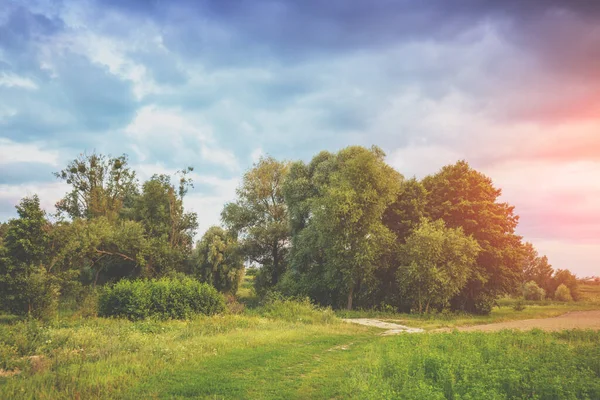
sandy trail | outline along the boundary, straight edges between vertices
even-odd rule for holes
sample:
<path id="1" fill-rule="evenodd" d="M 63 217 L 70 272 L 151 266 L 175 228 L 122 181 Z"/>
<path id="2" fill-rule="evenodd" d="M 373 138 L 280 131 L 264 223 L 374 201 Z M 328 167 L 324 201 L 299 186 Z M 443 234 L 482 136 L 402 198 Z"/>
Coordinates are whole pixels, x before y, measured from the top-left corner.
<path id="1" fill-rule="evenodd" d="M 360 318 L 358 319 L 344 319 L 346 322 L 375 327 L 385 329 L 387 330 L 381 334 L 384 335 L 395 335 L 401 333 L 421 333 L 425 330 L 418 328 L 413 328 L 398 324 L 372 319 Z"/>
<path id="2" fill-rule="evenodd" d="M 546 331 L 556 331 L 572 329 L 585 329 L 600 330 L 600 310 L 595 310 L 591 311 L 583 311 L 569 312 L 560 316 L 551 318 L 521 320 L 464 327 L 456 328 L 460 331 L 473 331 L 492 332 L 507 329 L 523 330 L 540 329 Z M 450 331 L 450 329 L 445 329 L 437 331 Z"/>
<path id="3" fill-rule="evenodd" d="M 438 329 L 430 332 L 450 332 L 456 329 L 459 331 L 469 332 L 473 331 L 492 332 L 507 329 L 523 330 L 540 329 L 546 331 L 556 331 L 572 329 L 585 329 L 600 330 L 600 310 L 594 310 L 592 311 L 582 311 L 570 312 L 557 317 L 549 318 L 520 320 L 480 325 L 451 328 Z M 394 335 L 402 333 L 421 333 L 426 332 L 422 329 L 409 327 L 389 322 L 386 322 L 374 319 L 363 319 L 343 319 L 347 322 L 387 329 L 381 335 Z"/>

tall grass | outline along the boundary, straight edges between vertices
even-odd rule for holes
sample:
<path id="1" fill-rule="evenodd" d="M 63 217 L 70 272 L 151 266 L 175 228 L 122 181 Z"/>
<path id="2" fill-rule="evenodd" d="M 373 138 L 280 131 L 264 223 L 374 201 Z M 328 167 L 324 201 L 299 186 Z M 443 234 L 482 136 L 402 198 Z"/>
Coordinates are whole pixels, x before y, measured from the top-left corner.
<path id="1" fill-rule="evenodd" d="M 468 333 L 409 335 L 376 342 L 371 345 L 362 365 L 357 364 L 352 371 L 351 386 L 357 398 L 375 399 L 386 398 L 421 399 L 600 399 L 600 332 L 575 331 L 558 333 L 504 331 L 499 333 Z"/>

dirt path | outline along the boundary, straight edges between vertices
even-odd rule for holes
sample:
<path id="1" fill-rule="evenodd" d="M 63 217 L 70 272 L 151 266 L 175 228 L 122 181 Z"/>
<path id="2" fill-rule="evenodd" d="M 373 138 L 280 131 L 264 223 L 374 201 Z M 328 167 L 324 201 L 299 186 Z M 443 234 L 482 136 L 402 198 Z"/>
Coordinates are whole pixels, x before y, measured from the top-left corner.
<path id="1" fill-rule="evenodd" d="M 535 319 L 521 320 L 465 327 L 456 328 L 460 331 L 473 331 L 492 332 L 507 329 L 523 330 L 540 329 L 546 331 L 555 331 L 571 329 L 587 329 L 600 330 L 600 310 L 582 311 L 570 312 L 557 317 L 540 319 Z M 449 329 L 445 329 L 440 331 L 452 331 Z"/>
<path id="2" fill-rule="evenodd" d="M 353 323 L 368 326 L 377 327 L 387 330 L 381 334 L 383 335 L 395 335 L 401 333 L 423 333 L 425 330 L 418 328 L 413 328 L 401 325 L 395 323 L 385 322 L 373 319 L 359 318 L 361 319 L 344 319 L 345 322 Z"/>
<path id="3" fill-rule="evenodd" d="M 459 327 L 455 328 L 460 331 L 469 332 L 473 331 L 492 332 L 507 329 L 523 330 L 540 329 L 546 331 L 556 331 L 572 329 L 587 329 L 600 330 L 600 310 L 595 310 L 591 311 L 582 311 L 570 312 L 557 317 L 550 318 L 519 320 L 489 324 Z M 343 319 L 347 322 L 386 329 L 381 335 L 396 335 L 402 333 L 421 333 L 426 332 L 422 329 L 418 328 L 413 328 L 397 324 L 373 319 Z M 444 328 L 431 331 L 432 332 L 452 332 L 454 328 Z"/>

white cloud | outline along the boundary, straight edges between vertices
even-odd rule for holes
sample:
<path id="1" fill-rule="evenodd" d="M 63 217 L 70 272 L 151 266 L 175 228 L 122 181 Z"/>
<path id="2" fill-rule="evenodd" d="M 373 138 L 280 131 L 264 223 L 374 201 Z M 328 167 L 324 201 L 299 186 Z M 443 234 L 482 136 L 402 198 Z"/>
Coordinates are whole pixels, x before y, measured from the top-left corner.
<path id="1" fill-rule="evenodd" d="M 238 162 L 233 152 L 218 146 L 215 142 L 211 128 L 200 118 L 173 108 L 162 108 L 154 105 L 141 108 L 137 113 L 133 121 L 125 128 L 125 132 L 135 141 L 135 153 L 143 159 L 147 158 L 145 153 L 150 149 L 162 151 L 166 156 L 170 152 L 178 162 L 195 164 L 199 159 L 225 168 L 231 171 L 236 171 L 239 167 Z"/>
<path id="2" fill-rule="evenodd" d="M 0 200 L 16 205 L 23 197 L 30 196 L 37 194 L 39 196 L 41 207 L 49 213 L 55 212 L 55 205 L 57 201 L 64 197 L 65 193 L 69 191 L 70 186 L 62 182 L 51 182 L 53 183 L 48 183 L 32 185 L 0 185 Z"/>
<path id="3" fill-rule="evenodd" d="M 30 90 L 35 90 L 39 87 L 31 79 L 22 77 L 14 74 L 8 74 L 4 72 L 0 76 L 0 86 L 3 86 L 11 88 L 13 87 L 25 89 Z"/>
<path id="4" fill-rule="evenodd" d="M 55 166 L 58 164 L 59 156 L 57 150 L 49 150 L 43 149 L 43 144 L 33 143 L 17 143 L 5 138 L 0 138 L 0 164 L 6 164 L 22 162 L 43 163 Z"/>

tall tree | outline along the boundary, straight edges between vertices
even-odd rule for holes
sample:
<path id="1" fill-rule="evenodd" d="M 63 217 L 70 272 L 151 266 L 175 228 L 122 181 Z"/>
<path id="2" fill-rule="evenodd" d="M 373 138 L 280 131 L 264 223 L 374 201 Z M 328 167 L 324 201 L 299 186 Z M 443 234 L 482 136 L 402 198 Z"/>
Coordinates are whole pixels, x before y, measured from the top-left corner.
<path id="1" fill-rule="evenodd" d="M 288 213 L 282 190 L 282 186 L 289 169 L 289 163 L 278 161 L 271 157 L 261 158 L 255 166 L 245 174 L 241 185 L 237 190 L 237 201 L 226 204 L 221 215 L 225 226 L 240 240 L 241 250 L 244 257 L 261 265 L 261 271 L 256 280 L 257 288 L 260 291 L 277 284 L 280 278 L 286 269 L 286 259 L 289 246 L 289 236 Z"/>
<path id="2" fill-rule="evenodd" d="M 298 165 L 294 168 L 295 180 L 291 179 L 286 190 L 294 218 L 293 223 L 297 230 L 294 240 L 292 259 L 297 273 L 312 275 L 311 281 L 324 280 L 335 293 L 344 293 L 346 308 L 351 309 L 357 293 L 368 288 L 368 282 L 373 279 L 374 271 L 379 267 L 384 253 L 392 247 L 394 235 L 382 222 L 382 214 L 396 198 L 402 177 L 384 162 L 385 153 L 375 146 L 370 149 L 355 146 L 343 149 L 335 155 L 321 153 L 305 169 Z M 299 190 L 307 185 L 308 180 L 308 197 L 299 196 Z M 341 299 L 334 299 L 338 305 Z"/>
<path id="3" fill-rule="evenodd" d="M 514 233 L 518 222 L 518 217 L 514 212 L 514 207 L 498 200 L 502 190 L 495 188 L 490 178 L 471 168 L 467 162 L 460 161 L 455 164 L 444 167 L 437 174 L 424 178 L 423 185 L 428 192 L 427 213 L 432 220 L 443 219 L 449 228 L 462 228 L 467 235 L 472 235 L 478 242 L 482 249 L 478 256 L 477 267 L 465 288 L 453 301 L 453 307 L 471 312 L 489 313 L 498 295 L 513 292 L 521 281 L 521 238 Z"/>
<path id="4" fill-rule="evenodd" d="M 65 213 L 72 218 L 91 218 L 103 216 L 112 220 L 116 219 L 126 203 L 135 194 L 137 187 L 135 172 L 128 167 L 128 159 L 126 155 L 112 158 L 99 154 L 93 153 L 89 155 L 82 154 L 77 158 L 69 163 L 66 168 L 54 174 L 58 179 L 63 180 L 72 187 L 71 193 L 57 203 L 56 207 L 59 213 Z"/>
<path id="5" fill-rule="evenodd" d="M 428 313 L 431 309 L 440 310 L 448 306 L 451 299 L 460 292 L 467 282 L 473 270 L 480 247 L 473 238 L 465 235 L 461 228 L 447 228 L 442 220 L 431 222 L 424 219 L 407 238 L 401 249 L 402 266 L 398 269 L 397 274 L 402 300 L 409 303 L 412 309 L 421 313 Z"/>
<path id="6" fill-rule="evenodd" d="M 207 231 L 202 238 L 197 244 L 194 252 L 193 269 L 194 274 L 202 281 L 211 284 L 219 291 L 234 294 L 237 292 L 239 283 L 243 276 L 244 266 L 237 240 L 225 230 L 217 226 L 212 226 Z"/>
<path id="7" fill-rule="evenodd" d="M 522 282 L 525 283 L 532 281 L 534 282 L 547 293 L 549 294 L 553 292 L 553 287 L 552 276 L 554 271 L 551 265 L 550 265 L 546 256 L 542 256 L 540 257 L 537 251 L 531 243 L 527 242 L 522 245 L 523 259 L 523 267 Z"/>
<path id="8" fill-rule="evenodd" d="M 395 201 L 387 208 L 383 218 L 385 225 L 396 234 L 399 241 L 403 242 L 418 225 L 426 215 L 427 192 L 423 184 L 413 177 L 412 179 L 402 181 L 399 192 Z"/>
<path id="9" fill-rule="evenodd" d="M 40 206 L 39 198 L 35 195 L 25 198 L 16 206 L 18 217 L 9 221 L 4 242 L 4 249 L 0 249 L 0 274 L 0 295 L 3 307 L 14 314 L 32 314 L 38 317 L 48 316 L 56 310 L 57 301 L 59 293 L 59 286 L 48 274 L 46 268 L 48 257 L 49 237 L 50 225 L 46 218 L 45 213 Z"/>

